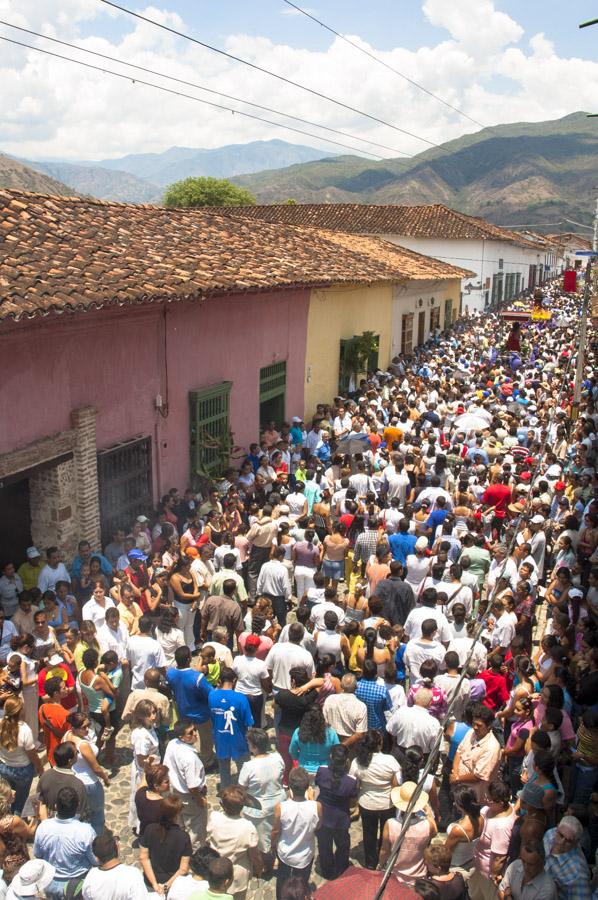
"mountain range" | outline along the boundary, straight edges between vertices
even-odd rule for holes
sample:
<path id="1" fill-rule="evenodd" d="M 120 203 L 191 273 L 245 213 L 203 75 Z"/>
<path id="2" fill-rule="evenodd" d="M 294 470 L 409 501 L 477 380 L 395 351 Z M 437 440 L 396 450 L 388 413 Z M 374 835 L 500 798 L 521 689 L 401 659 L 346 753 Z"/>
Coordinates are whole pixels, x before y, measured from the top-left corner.
<path id="1" fill-rule="evenodd" d="M 469 214 L 482 216 L 495 224 L 528 226 L 541 231 L 572 231 L 577 221 L 589 226 L 594 212 L 598 150 L 598 121 L 578 112 L 557 120 L 496 126 L 453 140 L 408 159 L 388 159 L 378 162 L 355 156 L 335 156 L 313 148 L 277 140 L 231 145 L 211 150 L 175 147 L 160 153 L 133 154 L 116 159 L 70 162 L 59 160 L 35 162 L 0 155 L 0 185 L 60 194 L 77 193 L 136 203 L 160 203 L 166 185 L 194 174 L 227 177 L 250 190 L 261 204 L 282 201 L 421 204 L 442 203 Z"/>
<path id="2" fill-rule="evenodd" d="M 340 157 L 291 166 L 284 169 L 245 175 L 231 179 L 250 190 L 260 203 L 282 202 L 290 198 L 298 202 L 398 204 L 422 204 L 441 203 L 469 214 L 480 215 L 497 224 L 529 225 L 554 231 L 567 216 L 590 225 L 595 206 L 598 151 L 598 120 L 587 118 L 586 113 L 578 112 L 560 119 L 537 123 L 520 123 L 496 126 L 451 141 L 406 160 L 394 159 L 375 162 L 352 156 Z M 561 230 L 571 230 L 571 224 L 565 223 Z"/>
<path id="3" fill-rule="evenodd" d="M 192 176 L 209 176 L 223 178 L 270 169 L 276 169 L 328 157 L 333 154 L 310 147 L 278 140 L 270 140 L 223 146 L 215 149 L 205 149 L 174 147 L 160 153 L 129 154 L 122 158 L 72 162 L 61 160 L 36 161 L 20 159 L 25 165 L 70 185 L 78 192 L 90 194 L 101 199 L 140 203 L 160 203 L 165 187 L 174 182 Z"/>

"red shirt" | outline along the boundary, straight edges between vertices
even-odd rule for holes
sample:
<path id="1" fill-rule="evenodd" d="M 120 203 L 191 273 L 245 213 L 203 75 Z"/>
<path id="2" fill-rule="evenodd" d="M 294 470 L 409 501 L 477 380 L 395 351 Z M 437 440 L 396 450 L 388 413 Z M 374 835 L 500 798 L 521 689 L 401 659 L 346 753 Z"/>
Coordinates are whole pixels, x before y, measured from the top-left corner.
<path id="1" fill-rule="evenodd" d="M 45 682 L 52 677 L 60 677 L 64 682 L 67 689 L 71 690 L 75 685 L 75 680 L 69 666 L 65 662 L 55 666 L 49 666 L 42 668 L 38 674 L 38 693 L 40 698 L 45 695 Z M 62 705 L 68 712 L 77 706 L 77 696 L 73 690 L 62 701 Z"/>
<path id="2" fill-rule="evenodd" d="M 486 706 L 494 711 L 503 706 L 509 699 L 509 693 L 505 676 L 501 673 L 496 673 L 491 670 L 486 670 L 480 673 L 479 678 L 483 680 L 486 686 L 486 696 L 482 702 Z"/>
<path id="3" fill-rule="evenodd" d="M 371 446 L 374 451 L 378 449 L 382 443 L 382 439 L 379 434 L 375 433 L 370 433 L 368 436 L 368 440 Z"/>
<path id="4" fill-rule="evenodd" d="M 508 504 L 511 502 L 512 495 L 512 491 L 510 487 L 506 485 L 497 483 L 487 487 L 482 497 L 482 503 L 495 508 L 494 515 L 498 518 L 505 518 Z"/>
<path id="5" fill-rule="evenodd" d="M 44 703 L 39 710 L 39 721 L 42 728 L 48 759 L 51 765 L 54 766 L 54 751 L 70 727 L 67 719 L 68 713 L 61 704 L 51 703 Z"/>

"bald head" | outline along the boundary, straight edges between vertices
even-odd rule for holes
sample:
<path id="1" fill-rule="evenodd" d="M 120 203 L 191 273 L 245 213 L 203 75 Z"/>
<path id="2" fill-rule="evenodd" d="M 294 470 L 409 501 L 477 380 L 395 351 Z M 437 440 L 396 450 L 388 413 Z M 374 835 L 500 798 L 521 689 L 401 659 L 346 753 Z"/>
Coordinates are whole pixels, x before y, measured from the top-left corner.
<path id="1" fill-rule="evenodd" d="M 157 689 L 159 687 L 161 675 L 157 668 L 149 668 L 144 674 L 144 682 L 145 686 L 149 688 L 153 688 Z"/>
<path id="2" fill-rule="evenodd" d="M 432 691 L 427 688 L 419 688 L 415 695 L 414 700 L 415 705 L 425 708 L 427 708 L 430 706 L 432 699 Z"/>

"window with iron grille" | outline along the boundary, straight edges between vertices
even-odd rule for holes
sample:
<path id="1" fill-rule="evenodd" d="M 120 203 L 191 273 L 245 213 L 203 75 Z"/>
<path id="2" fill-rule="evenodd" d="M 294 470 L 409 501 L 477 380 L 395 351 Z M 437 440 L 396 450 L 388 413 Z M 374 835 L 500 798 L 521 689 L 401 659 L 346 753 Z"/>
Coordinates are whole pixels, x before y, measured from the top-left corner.
<path id="1" fill-rule="evenodd" d="M 450 298 L 445 301 L 444 316 L 444 328 L 445 330 L 449 328 L 452 322 L 453 300 Z"/>
<path id="2" fill-rule="evenodd" d="M 149 515 L 153 506 L 152 481 L 152 455 L 151 438 L 145 437 L 132 440 L 98 452 L 98 476 L 102 543 L 108 543 L 117 529 L 122 528 L 129 532 L 136 517 L 142 514 Z"/>
<path id="3" fill-rule="evenodd" d="M 431 310 L 430 317 L 430 332 L 433 337 L 436 331 L 440 326 L 440 307 L 436 307 Z"/>
<path id="4" fill-rule="evenodd" d="M 219 474 L 228 464 L 230 449 L 230 424 L 229 419 L 232 382 L 223 382 L 204 389 L 189 392 L 190 460 L 190 468 L 191 476 L 208 477 Z"/>

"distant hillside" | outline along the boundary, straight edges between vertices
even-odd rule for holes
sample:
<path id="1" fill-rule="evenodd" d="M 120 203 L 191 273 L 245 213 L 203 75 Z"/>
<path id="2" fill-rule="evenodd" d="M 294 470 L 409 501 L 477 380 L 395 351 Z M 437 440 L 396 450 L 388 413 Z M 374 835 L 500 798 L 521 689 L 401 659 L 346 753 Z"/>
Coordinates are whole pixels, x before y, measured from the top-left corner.
<path id="1" fill-rule="evenodd" d="M 68 196 L 77 193 L 73 189 L 60 181 L 32 169 L 11 157 L 0 154 L 0 187 L 17 189 L 41 193 Z"/>
<path id="2" fill-rule="evenodd" d="M 73 163 L 60 160 L 42 161 L 22 160 L 27 166 L 65 181 L 78 190 L 99 198 L 140 203 L 160 203 L 165 187 L 174 182 L 192 176 L 208 176 L 229 178 L 236 175 L 283 167 L 327 157 L 332 154 L 303 145 L 293 144 L 278 140 L 229 145 L 210 150 L 194 148 L 173 147 L 161 153 L 132 154 L 116 159 L 106 159 L 98 161 L 80 161 Z"/>
<path id="3" fill-rule="evenodd" d="M 159 201 L 161 197 L 161 191 L 158 186 L 124 171 L 115 170 L 111 171 L 97 166 L 87 166 L 56 162 L 51 163 L 32 161 L 26 161 L 27 166 L 67 183 L 78 192 L 88 194 L 100 199 L 139 203 L 151 203 Z"/>
<path id="4" fill-rule="evenodd" d="M 234 178 L 235 182 L 249 189 L 261 203 L 280 202 L 292 197 L 298 202 L 406 203 L 411 204 L 443 203 L 470 214 L 480 215 L 497 224 L 546 224 L 546 231 L 555 231 L 553 223 L 569 217 L 591 224 L 595 200 L 587 185 L 595 178 L 598 155 L 598 124 L 581 112 L 554 121 L 500 125 L 445 143 L 442 148 L 426 151 L 408 161 L 396 159 L 372 162 L 355 157 L 340 157 Z"/>

